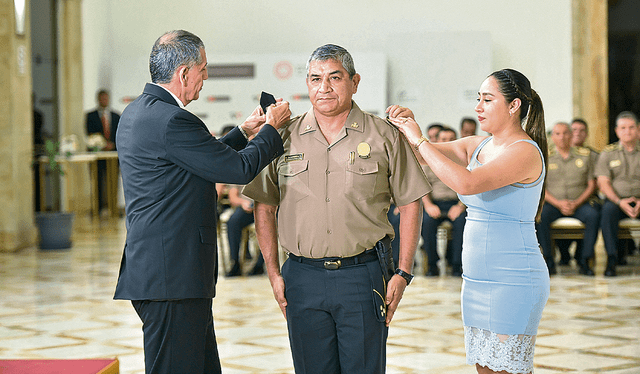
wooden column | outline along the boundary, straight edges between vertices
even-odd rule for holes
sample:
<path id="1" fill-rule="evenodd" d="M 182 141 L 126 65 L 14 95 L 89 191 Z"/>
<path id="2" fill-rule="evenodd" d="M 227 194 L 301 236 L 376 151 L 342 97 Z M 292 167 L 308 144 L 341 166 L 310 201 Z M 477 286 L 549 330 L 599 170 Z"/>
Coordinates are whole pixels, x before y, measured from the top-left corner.
<path id="1" fill-rule="evenodd" d="M 585 119 L 589 125 L 588 145 L 600 150 L 608 143 L 609 124 L 608 79 L 608 0 L 573 0 L 572 4 L 573 14 L 573 46 L 572 50 L 573 62 L 573 116 Z"/>

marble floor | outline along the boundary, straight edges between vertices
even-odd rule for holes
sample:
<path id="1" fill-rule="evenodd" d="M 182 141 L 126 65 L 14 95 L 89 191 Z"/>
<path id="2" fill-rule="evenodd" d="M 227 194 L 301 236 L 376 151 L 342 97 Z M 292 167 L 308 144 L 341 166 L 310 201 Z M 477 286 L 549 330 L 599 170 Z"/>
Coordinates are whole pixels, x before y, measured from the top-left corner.
<path id="1" fill-rule="evenodd" d="M 77 358 L 119 358 L 121 373 L 132 374 L 144 373 L 141 324 L 129 302 L 112 300 L 125 235 L 124 222 L 120 220 L 93 221 L 76 219 L 73 248 L 62 251 L 44 251 L 32 248 L 11 254 L 0 253 L 0 359 Z M 591 373 L 598 372 L 621 374 L 640 373 L 640 254 L 629 257 L 629 265 L 619 268 L 619 277 L 603 278 L 604 263 L 597 262 L 595 277 L 579 276 L 574 265 L 561 268 L 551 282 L 551 295 L 540 324 L 535 360 L 535 373 Z M 443 275 L 436 278 L 417 277 L 408 288 L 392 323 L 388 341 L 388 373 L 475 373 L 474 368 L 465 364 L 463 334 L 460 318 L 459 298 L 461 279 Z M 215 326 L 224 373 L 293 373 L 285 322 L 275 302 L 266 276 L 220 279 L 214 305 Z M 598 258 L 604 258 L 601 240 L 597 248 Z"/>

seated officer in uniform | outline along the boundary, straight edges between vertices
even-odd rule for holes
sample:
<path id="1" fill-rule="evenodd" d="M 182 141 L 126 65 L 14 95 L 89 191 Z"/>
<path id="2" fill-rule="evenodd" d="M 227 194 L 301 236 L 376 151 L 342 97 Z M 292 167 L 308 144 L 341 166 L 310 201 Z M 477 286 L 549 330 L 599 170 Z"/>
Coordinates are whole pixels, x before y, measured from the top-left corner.
<path id="1" fill-rule="evenodd" d="M 596 165 L 596 173 L 598 186 L 606 198 L 602 208 L 601 221 L 601 229 L 608 258 L 605 276 L 617 276 L 616 267 L 621 256 L 618 250 L 618 239 L 619 221 L 625 217 L 637 218 L 640 212 L 640 141 L 638 137 L 638 121 L 636 115 L 631 112 L 622 112 L 617 116 L 615 128 L 615 132 L 619 141 L 608 146 L 603 150 Z"/>
<path id="2" fill-rule="evenodd" d="M 447 256 L 450 261 L 453 276 L 462 276 L 462 243 L 463 233 L 466 216 L 466 207 L 459 201 L 457 193 L 441 182 L 428 166 L 424 165 L 423 169 L 433 189 L 431 193 L 424 196 L 422 200 L 424 206 L 423 221 L 421 234 L 423 238 L 424 247 L 428 260 L 427 276 L 439 276 L 439 270 L 437 264 L 439 257 L 437 251 L 437 235 L 438 226 L 445 220 L 452 222 L 452 229 L 450 247 L 451 255 Z M 436 142 L 444 142 L 456 140 L 456 133 L 451 127 L 443 127 L 436 137 Z"/>
<path id="3" fill-rule="evenodd" d="M 571 123 L 571 147 L 582 147 L 587 148 L 591 151 L 591 155 L 594 165 L 597 161 L 599 154 L 599 152 L 585 143 L 588 136 L 588 124 L 584 119 L 578 118 L 574 118 Z M 569 253 L 570 244 L 575 240 L 569 239 L 560 239 L 556 241 L 556 245 L 560 252 L 561 256 L 560 265 L 568 265 L 571 257 Z M 583 239 L 576 239 L 576 248 L 574 258 L 579 262 L 581 255 L 583 244 Z M 592 201 L 599 206 L 601 202 L 599 198 L 597 199 L 594 198 Z"/>
<path id="4" fill-rule="evenodd" d="M 229 218 L 227 222 L 227 232 L 228 238 L 230 259 L 232 266 L 226 277 L 233 277 L 242 275 L 241 265 L 239 261 L 239 257 L 242 238 L 242 231 L 248 226 L 254 223 L 253 204 L 252 200 L 241 194 L 242 185 L 231 185 L 229 187 L 228 198 L 232 208 L 235 209 L 233 213 Z M 263 268 L 264 262 L 262 255 L 259 255 L 256 263 L 248 275 L 257 275 L 265 273 Z"/>
<path id="5" fill-rule="evenodd" d="M 594 275 L 589 262 L 594 257 L 594 248 L 599 229 L 600 213 L 599 207 L 594 200 L 594 194 L 596 190 L 596 182 L 594 178 L 594 170 L 595 166 L 589 149 L 581 147 L 571 147 L 571 129 L 567 123 L 559 122 L 554 125 L 551 137 L 555 147 L 551 148 L 549 154 L 546 182 L 545 200 L 541 214 L 540 220 L 536 225 L 536 232 L 550 274 L 556 274 L 556 267 L 551 240 L 551 232 L 550 225 L 557 219 L 561 217 L 574 217 L 585 224 L 583 247 L 579 258 L 577 259 L 581 275 Z"/>
<path id="6" fill-rule="evenodd" d="M 356 73 L 351 55 L 343 47 L 325 44 L 314 51 L 308 60 L 306 81 L 312 109 L 293 119 L 283 131 L 285 152 L 243 189 L 243 194 L 254 199 L 256 231 L 275 298 L 287 321 L 294 366 L 296 373 L 384 373 L 386 364 L 386 342 L 389 324 L 409 281 L 419 233 L 421 214 L 421 198 L 431 189 L 406 139 L 387 121 L 361 110 L 352 99 L 360 81 L 360 75 Z M 374 247 L 383 244 L 386 248 L 395 233 L 386 216 L 392 197 L 400 212 L 400 248 L 398 268 L 385 287 L 383 273 Z M 414 115 L 407 108 L 389 107 L 389 116 Z M 288 258 L 281 270 L 278 261 L 278 239 Z"/>

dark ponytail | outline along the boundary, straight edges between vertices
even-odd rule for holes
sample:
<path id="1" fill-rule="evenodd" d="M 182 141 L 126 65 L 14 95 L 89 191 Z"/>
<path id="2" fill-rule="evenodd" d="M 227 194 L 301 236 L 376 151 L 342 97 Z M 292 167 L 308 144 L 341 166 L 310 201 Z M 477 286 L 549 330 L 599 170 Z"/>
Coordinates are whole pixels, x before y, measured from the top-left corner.
<path id="1" fill-rule="evenodd" d="M 521 73 L 512 69 L 504 69 L 495 72 L 490 75 L 496 79 L 500 91 L 503 95 L 508 103 L 510 103 L 517 98 L 521 100 L 520 115 L 521 124 L 525 120 L 524 128 L 525 132 L 531 139 L 537 143 L 542 152 L 545 171 L 548 164 L 548 151 L 545 120 L 542 101 L 536 91 L 532 89 L 529 80 Z M 537 220 L 540 215 L 544 201 L 544 196 L 546 188 L 546 173 L 536 217 Z"/>

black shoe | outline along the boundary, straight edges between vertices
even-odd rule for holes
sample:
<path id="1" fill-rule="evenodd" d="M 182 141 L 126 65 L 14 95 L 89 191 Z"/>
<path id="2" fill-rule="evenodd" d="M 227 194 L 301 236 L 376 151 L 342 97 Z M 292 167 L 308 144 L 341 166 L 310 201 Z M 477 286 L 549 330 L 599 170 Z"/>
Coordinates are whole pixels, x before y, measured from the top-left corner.
<path id="1" fill-rule="evenodd" d="M 590 276 L 594 276 L 595 275 L 592 269 L 587 266 L 583 266 L 585 267 L 580 267 L 579 272 L 582 275 Z"/>
<path id="2" fill-rule="evenodd" d="M 613 277 L 617 276 L 617 275 L 615 267 L 607 267 L 607 269 L 605 271 L 604 275 L 608 277 Z"/>
<path id="3" fill-rule="evenodd" d="M 620 257 L 618 261 L 617 265 L 621 265 L 622 266 L 628 265 L 628 263 L 626 257 Z"/>
<path id="4" fill-rule="evenodd" d="M 458 277 L 462 276 L 462 270 L 461 266 L 452 266 L 452 270 L 451 275 L 454 277 Z"/>
<path id="5" fill-rule="evenodd" d="M 430 277 L 435 277 L 440 275 L 440 272 L 438 268 L 436 267 L 434 268 L 429 268 L 429 269 L 425 274 L 425 276 Z"/>
<path id="6" fill-rule="evenodd" d="M 227 274 L 226 272 L 226 277 L 234 277 L 242 275 L 240 267 L 238 263 L 235 263 L 232 268 Z"/>
<path id="7" fill-rule="evenodd" d="M 555 267 L 551 268 L 548 269 L 549 275 L 556 275 L 557 273 L 557 271 Z"/>
<path id="8" fill-rule="evenodd" d="M 264 274 L 264 268 L 261 266 L 255 266 L 248 275 L 253 276 L 257 275 L 261 275 Z"/>

